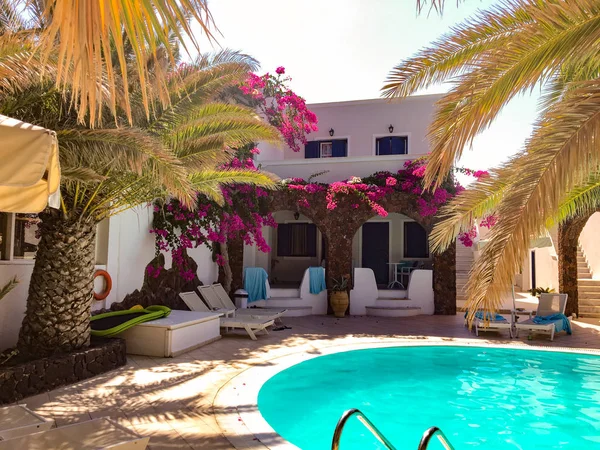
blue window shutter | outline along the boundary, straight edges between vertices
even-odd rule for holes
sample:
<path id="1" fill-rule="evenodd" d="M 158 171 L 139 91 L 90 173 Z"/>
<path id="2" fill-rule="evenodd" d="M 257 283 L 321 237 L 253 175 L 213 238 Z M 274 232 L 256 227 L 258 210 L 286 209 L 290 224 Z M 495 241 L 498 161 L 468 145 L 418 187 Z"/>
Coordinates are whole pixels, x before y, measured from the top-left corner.
<path id="1" fill-rule="evenodd" d="M 310 141 L 312 142 L 307 142 L 305 145 L 305 158 L 319 158 L 320 156 L 320 151 L 319 142 L 317 141 Z"/>
<path id="2" fill-rule="evenodd" d="M 378 150 L 377 154 L 380 155 L 390 155 L 391 153 L 391 138 L 387 137 L 382 137 L 384 138 L 378 138 L 376 142 L 377 142 L 377 146 Z"/>
<path id="3" fill-rule="evenodd" d="M 332 157 L 346 157 L 347 155 L 347 140 L 333 140 L 332 143 Z"/>
<path id="4" fill-rule="evenodd" d="M 408 138 L 404 137 L 395 136 L 390 138 L 391 140 L 391 154 L 397 155 L 398 154 L 406 154 L 407 152 L 407 139 Z"/>

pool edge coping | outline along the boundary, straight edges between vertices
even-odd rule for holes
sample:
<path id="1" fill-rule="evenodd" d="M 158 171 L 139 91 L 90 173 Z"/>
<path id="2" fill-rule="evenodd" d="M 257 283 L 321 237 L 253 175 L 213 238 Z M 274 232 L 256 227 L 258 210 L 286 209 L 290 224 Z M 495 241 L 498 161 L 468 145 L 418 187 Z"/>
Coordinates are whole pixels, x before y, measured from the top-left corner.
<path id="1" fill-rule="evenodd" d="M 333 344 L 320 347 L 314 347 L 313 351 L 305 349 L 271 358 L 249 367 L 232 377 L 219 388 L 213 400 L 213 414 L 222 433 L 235 449 L 301 450 L 298 447 L 286 440 L 275 431 L 263 417 L 258 408 L 258 395 L 265 382 L 280 372 L 300 363 L 319 357 L 343 352 L 373 348 L 442 346 L 475 347 L 587 354 L 600 356 L 600 349 L 558 347 L 541 345 L 531 346 L 521 343 L 506 343 L 502 344 L 474 339 L 463 339 L 450 341 L 446 338 L 404 338 L 387 338 L 382 343 L 380 338 L 357 338 L 356 342 L 344 344 Z M 230 411 L 235 410 L 235 418 L 230 414 L 222 414 L 218 411 Z M 240 405 L 249 406 L 240 411 Z"/>

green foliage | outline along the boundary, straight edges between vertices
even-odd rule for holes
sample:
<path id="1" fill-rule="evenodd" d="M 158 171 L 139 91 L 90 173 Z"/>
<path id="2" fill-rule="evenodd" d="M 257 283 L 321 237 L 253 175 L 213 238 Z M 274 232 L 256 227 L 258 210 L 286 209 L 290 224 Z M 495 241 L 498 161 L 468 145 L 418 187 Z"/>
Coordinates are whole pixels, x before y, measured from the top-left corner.
<path id="1" fill-rule="evenodd" d="M 554 289 L 547 287 L 545 288 L 539 287 L 531 289 L 528 292 L 533 296 L 539 298 L 541 294 L 548 293 L 555 293 Z"/>
<path id="2" fill-rule="evenodd" d="M 4 286 L 0 287 L 0 300 L 1 300 L 8 295 L 8 293 L 12 291 L 17 286 L 19 282 L 16 276 L 15 276 L 7 282 Z"/>

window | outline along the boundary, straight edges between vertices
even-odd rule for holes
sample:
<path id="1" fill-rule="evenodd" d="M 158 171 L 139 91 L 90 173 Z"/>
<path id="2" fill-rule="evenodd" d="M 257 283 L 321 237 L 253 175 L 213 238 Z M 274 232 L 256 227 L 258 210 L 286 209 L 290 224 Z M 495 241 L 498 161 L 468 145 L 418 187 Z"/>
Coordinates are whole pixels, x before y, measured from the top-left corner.
<path id="1" fill-rule="evenodd" d="M 334 140 L 320 141 L 315 141 L 307 142 L 305 146 L 305 158 L 317 158 L 340 157 L 346 157 L 347 155 L 348 139 L 332 139 Z"/>
<path id="2" fill-rule="evenodd" d="M 384 137 L 376 138 L 376 155 L 391 155 L 408 154 L 408 137 L 404 136 L 388 136 Z"/>
<path id="3" fill-rule="evenodd" d="M 290 223 L 286 224 L 279 224 L 277 228 L 277 256 L 308 257 L 316 257 L 317 239 L 317 232 L 316 225 L 311 223 Z"/>
<path id="4" fill-rule="evenodd" d="M 38 244 L 40 239 L 38 231 L 38 226 L 39 220 L 35 214 L 16 214 L 0 213 L 0 260 L 34 259 Z"/>
<path id="5" fill-rule="evenodd" d="M 429 258 L 429 250 L 427 234 L 424 228 L 416 222 L 404 222 L 404 258 Z"/>
<path id="6" fill-rule="evenodd" d="M 321 142 L 320 145 L 320 157 L 323 158 L 328 157 L 332 157 L 332 142 Z"/>

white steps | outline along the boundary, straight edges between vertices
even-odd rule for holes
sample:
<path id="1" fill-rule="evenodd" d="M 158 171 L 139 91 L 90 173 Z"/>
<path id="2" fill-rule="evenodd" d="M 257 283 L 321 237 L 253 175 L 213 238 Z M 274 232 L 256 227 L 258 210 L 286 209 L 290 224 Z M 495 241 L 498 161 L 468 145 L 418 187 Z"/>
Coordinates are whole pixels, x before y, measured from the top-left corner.
<path id="1" fill-rule="evenodd" d="M 391 290 L 387 290 L 382 289 L 378 290 L 378 299 L 406 299 L 407 297 L 407 290 L 397 290 L 395 289 Z"/>
<path id="2" fill-rule="evenodd" d="M 368 316 L 387 317 L 406 317 L 415 316 L 421 314 L 421 307 L 397 306 L 366 306 L 366 312 Z"/>
<path id="3" fill-rule="evenodd" d="M 312 315 L 313 311 L 312 306 L 306 304 L 304 300 L 298 296 L 298 289 L 288 289 L 285 291 L 293 291 L 296 293 L 296 297 L 289 296 L 271 297 L 266 302 L 266 309 L 285 309 L 289 310 L 283 315 L 289 317 L 299 317 Z M 277 290 L 276 294 L 281 294 L 281 290 Z M 274 290 L 271 290 L 272 296 Z"/>
<path id="4" fill-rule="evenodd" d="M 600 280 L 596 280 L 592 279 L 592 273 L 590 269 L 583 249 L 579 246 L 577 254 L 578 288 L 579 316 L 581 317 L 594 318 L 600 318 Z"/>
<path id="5" fill-rule="evenodd" d="M 300 296 L 300 292 L 298 288 L 277 288 L 271 287 L 270 292 L 271 297 L 280 298 L 286 297 L 297 298 Z"/>
<path id="6" fill-rule="evenodd" d="M 410 306 L 410 299 L 404 298 L 386 298 L 378 297 L 374 306 L 366 306 L 366 315 L 380 317 L 407 317 L 421 314 L 421 308 L 419 307 Z"/>

